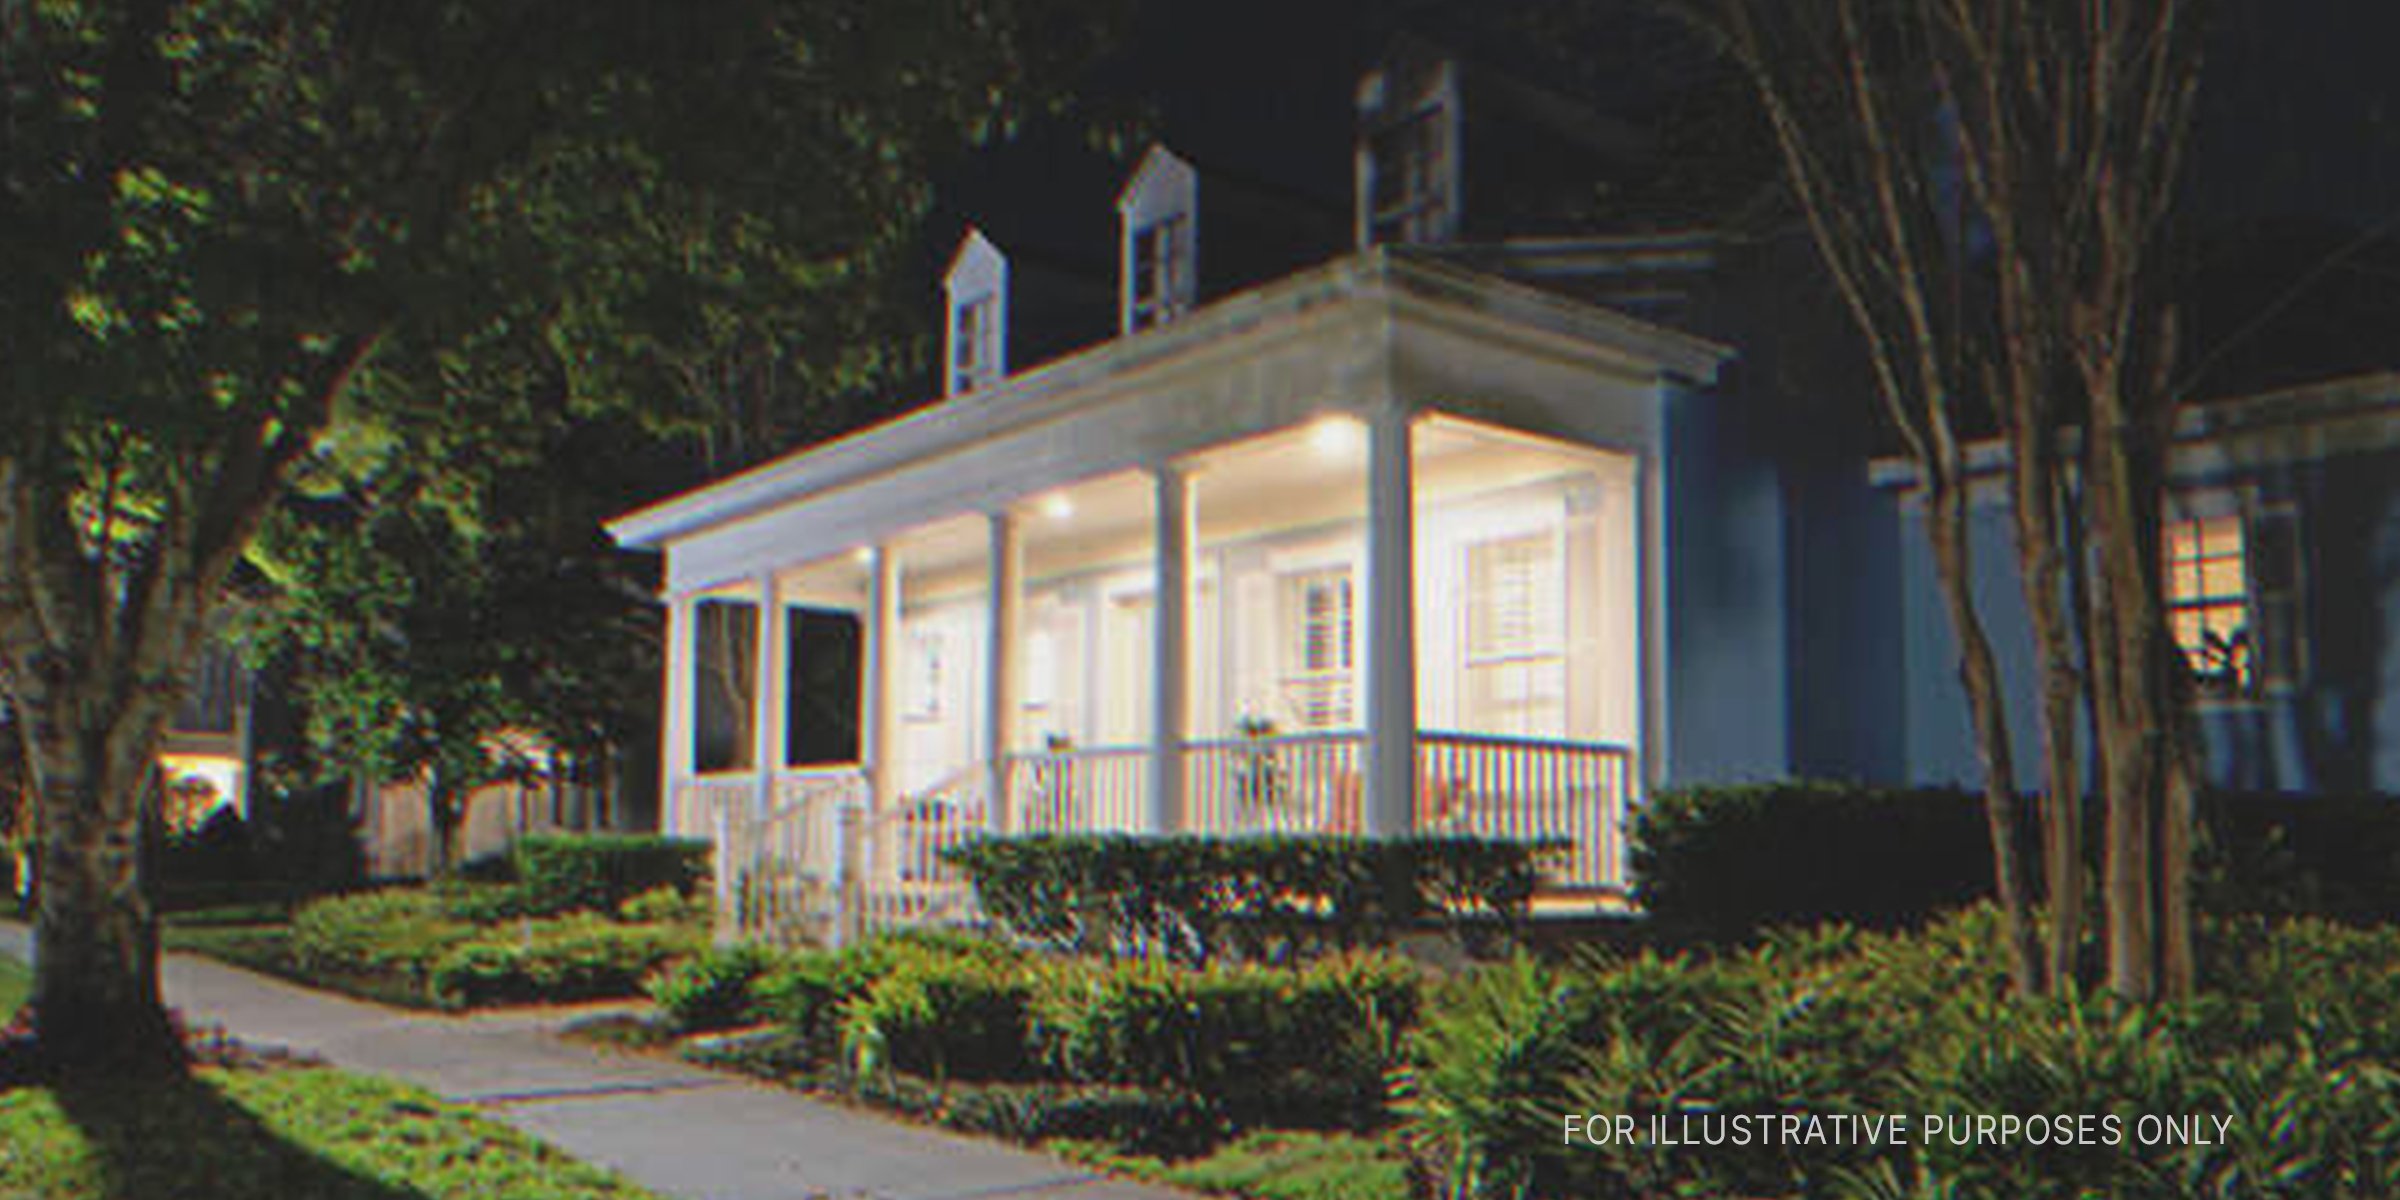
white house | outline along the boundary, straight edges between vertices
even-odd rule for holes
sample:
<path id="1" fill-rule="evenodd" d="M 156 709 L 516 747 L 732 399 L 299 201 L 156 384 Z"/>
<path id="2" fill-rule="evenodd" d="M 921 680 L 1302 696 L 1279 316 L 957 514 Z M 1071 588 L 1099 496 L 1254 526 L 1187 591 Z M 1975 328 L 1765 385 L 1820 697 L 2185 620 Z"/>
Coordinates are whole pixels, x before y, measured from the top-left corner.
<path id="1" fill-rule="evenodd" d="M 958 884 L 932 854 L 971 831 L 1401 833 L 1431 830 L 1573 842 L 1551 883 L 1561 896 L 1608 897 L 1622 888 L 1624 809 L 1657 772 L 1665 720 L 1665 412 L 1676 389 L 1712 382 L 1726 350 L 1613 310 L 1382 244 L 1205 300 L 1201 173 L 1154 147 L 1119 196 L 1119 336 L 1011 374 L 1006 251 L 971 229 L 949 270 L 945 397 L 900 418 L 650 506 L 610 525 L 621 545 L 664 552 L 668 620 L 664 828 L 719 840 L 728 896 L 754 922 L 908 919 L 958 900 Z M 804 755 L 791 737 L 796 628 L 839 629 L 846 613 L 860 648 L 856 745 Z M 1361 193 L 1394 202 L 1391 166 L 1361 152 Z"/>

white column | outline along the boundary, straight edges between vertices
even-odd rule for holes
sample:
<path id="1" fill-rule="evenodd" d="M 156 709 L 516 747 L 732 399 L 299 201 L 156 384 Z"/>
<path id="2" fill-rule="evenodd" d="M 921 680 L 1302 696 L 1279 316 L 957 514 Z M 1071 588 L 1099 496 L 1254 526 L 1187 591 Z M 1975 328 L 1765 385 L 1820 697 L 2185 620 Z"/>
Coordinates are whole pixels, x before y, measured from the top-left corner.
<path id="1" fill-rule="evenodd" d="M 900 707 L 898 691 L 904 653 L 901 641 L 901 573 L 896 549 L 882 545 L 873 551 L 868 593 L 862 697 L 862 756 L 868 779 L 870 804 L 877 813 L 898 802 L 900 744 L 898 715 Z"/>
<path id="2" fill-rule="evenodd" d="M 1159 834 L 1179 832 L 1184 826 L 1183 761 L 1190 658 L 1190 588 L 1193 542 L 1191 484 L 1183 469 L 1170 463 L 1155 471 L 1152 741 L 1146 831 Z"/>
<path id="3" fill-rule="evenodd" d="M 686 595 L 667 598 L 664 631 L 661 770 L 662 829 L 673 836 L 693 836 L 706 830 L 706 814 L 688 814 L 682 811 L 680 787 L 692 774 L 696 616 L 694 598 Z"/>
<path id="4" fill-rule="evenodd" d="M 1410 414 L 1401 406 L 1378 407 L 1369 417 L 1366 564 L 1367 588 L 1366 687 L 1365 694 L 1367 831 L 1378 836 L 1398 836 L 1413 830 L 1416 757 L 1413 472 Z"/>
<path id="5" fill-rule="evenodd" d="M 984 757 L 988 767 L 986 812 L 988 828 L 995 835 L 1006 835 L 1011 825 L 1008 758 L 1017 746 L 1016 728 L 1022 604 L 1023 542 L 1014 516 L 1003 509 L 987 517 L 989 581 L 985 683 Z"/>
<path id="6" fill-rule="evenodd" d="M 762 817 L 774 808 L 776 776 L 784 768 L 789 657 L 786 612 L 776 574 L 769 570 L 758 577 L 757 637 L 753 705 L 753 762 L 756 792 L 753 813 Z"/>

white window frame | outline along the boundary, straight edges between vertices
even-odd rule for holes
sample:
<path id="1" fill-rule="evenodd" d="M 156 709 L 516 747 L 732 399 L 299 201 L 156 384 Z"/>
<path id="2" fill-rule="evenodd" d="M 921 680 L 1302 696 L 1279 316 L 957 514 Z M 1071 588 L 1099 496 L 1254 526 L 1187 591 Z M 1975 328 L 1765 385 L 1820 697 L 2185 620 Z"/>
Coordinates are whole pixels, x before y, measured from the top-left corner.
<path id="1" fill-rule="evenodd" d="M 1526 727 L 1492 731 L 1526 736 L 1563 737 L 1567 718 L 1568 607 L 1566 551 L 1563 526 L 1551 524 L 1481 536 L 1465 543 L 1459 550 L 1461 706 L 1474 703 L 1478 673 L 1516 671 L 1525 677 L 1525 695 L 1507 709 Z M 1488 645 L 1477 636 L 1494 600 L 1477 576 L 1478 556 L 1518 545 L 1539 546 L 1540 553 L 1527 600 L 1538 607 L 1531 617 L 1535 625 L 1516 644 Z M 1479 722 L 1497 714 L 1475 711 L 1471 717 Z M 1546 712 L 1549 719 L 1537 722 L 1534 718 Z M 1551 686 L 1541 686 L 1546 675 Z"/>
<path id="2" fill-rule="evenodd" d="M 1358 576 L 1350 564 L 1338 561 L 1310 568 L 1282 570 L 1275 575 L 1281 642 L 1278 658 L 1279 690 L 1294 727 L 1305 730 L 1353 729 L 1358 723 Z M 1312 665 L 1310 650 L 1318 640 L 1312 637 L 1313 620 L 1309 608 L 1309 594 L 1313 589 L 1338 584 L 1340 600 L 1332 618 L 1339 623 L 1326 634 L 1334 649 L 1333 665 Z"/>

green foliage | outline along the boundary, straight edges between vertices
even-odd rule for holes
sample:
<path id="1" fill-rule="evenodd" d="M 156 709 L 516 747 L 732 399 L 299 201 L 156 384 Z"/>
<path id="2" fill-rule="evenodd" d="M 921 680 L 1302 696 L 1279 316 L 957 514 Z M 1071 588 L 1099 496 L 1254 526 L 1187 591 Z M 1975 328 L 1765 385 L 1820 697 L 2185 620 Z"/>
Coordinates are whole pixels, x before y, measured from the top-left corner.
<path id="1" fill-rule="evenodd" d="M 1416 1021 L 1420 986 L 1416 969 L 1391 957 L 1349 954 L 1293 968 L 1246 965 L 1190 969 L 1159 962 L 1085 962 L 1052 967 L 1043 983 L 1038 1026 L 1049 1067 L 1062 1078 L 1187 1092 L 1203 1096 L 1234 1128 L 1368 1126 L 1383 1116 L 1385 1075 L 1397 1064 L 1398 1036 Z"/>
<path id="2" fill-rule="evenodd" d="M 1657 926 L 1676 936 L 1738 940 L 1771 925 L 1842 921 L 1878 928 L 1914 923 L 1937 911 L 1973 902 L 1991 894 L 1990 844 L 1979 797 L 1952 789 L 1891 789 L 1822 782 L 1800 782 L 1665 789 L 1638 810 L 1631 831 L 1631 866 L 1640 902 Z"/>
<path id="3" fill-rule="evenodd" d="M 287 950 L 289 970 L 302 979 L 399 1003 L 453 1008 L 495 1004 L 560 1001 L 638 995 L 648 974 L 703 949 L 706 932 L 693 925 L 621 922 L 585 911 L 550 917 L 523 916 L 519 895 L 510 886 L 453 884 L 434 888 L 398 888 L 325 899 L 302 906 L 293 916 Z"/>
<path id="4" fill-rule="evenodd" d="M 752 987 L 758 977 L 776 965 L 776 953 L 755 943 L 741 943 L 715 948 L 681 961 L 650 979 L 646 991 L 670 1025 L 680 1032 L 712 1032 L 748 1023 L 760 1005 Z"/>
<path id="5" fill-rule="evenodd" d="M 589 913 L 573 913 L 549 919 L 524 922 L 515 938 L 503 929 L 449 948 L 433 964 L 426 977 L 431 998 L 444 1008 L 533 1002 L 551 1003 L 638 995 L 646 978 L 671 962 L 699 952 L 706 942 L 697 930 L 672 926 L 627 924 Z"/>
<path id="6" fill-rule="evenodd" d="M 1462 1196 L 1806 1195 L 2014 1200 L 2019 1197 L 2378 1196 L 2400 1183 L 2400 1085 L 2384 1065 L 2400 1031 L 2400 1005 L 2388 1000 L 2400 958 L 2400 934 L 2305 922 L 2275 925 L 2250 921 L 2212 927 L 2208 959 L 2221 967 L 2201 1000 L 2181 1005 L 2129 1009 L 2102 995 L 2016 999 L 2007 990 L 1996 916 L 1980 906 L 1904 935 L 1832 929 L 1787 935 L 1719 956 L 1641 954 L 1552 969 L 1521 961 L 1494 967 L 1440 994 L 1415 1042 L 1405 1108 L 1409 1145 Z M 2127 1144 L 2073 1149 L 2029 1144 L 1958 1146 L 1914 1132 L 1908 1147 L 1561 1145 L 1558 1113 L 1628 1114 L 1645 1126 L 1651 1114 L 2093 1114 L 2123 1121 Z M 2131 1121 L 2143 1113 L 2230 1116 L 2234 1136 L 2219 1145 L 2134 1146 Z"/>
<path id="7" fill-rule="evenodd" d="M 1195 1157 L 1174 1161 L 1113 1151 L 1117 1138 L 1091 1143 L 1068 1142 L 1055 1147 L 1069 1157 L 1122 1174 L 1201 1192 L 1268 1200 L 1412 1200 L 1418 1194 L 1411 1185 L 1409 1162 L 1381 1140 L 1354 1135 L 1287 1131 L 1263 1131 L 1244 1135 Z"/>
<path id="8" fill-rule="evenodd" d="M 538 835 L 518 840 L 513 853 L 517 882 L 528 910 L 538 914 L 583 911 L 614 914 L 630 899 L 664 887 L 687 895 L 696 889 L 709 870 L 709 847 L 706 842 L 645 835 L 586 835 Z"/>
<path id="9" fill-rule="evenodd" d="M 1951 789 L 1894 789 L 1803 781 L 1663 790 L 1638 812 L 1633 823 L 1631 863 L 1639 898 L 1658 933 L 1672 939 L 1739 941 L 1773 926 L 1839 921 L 1870 928 L 1900 928 L 1991 895 L 1991 847 L 1980 796 Z M 2400 808 L 2384 797 L 2348 798 L 2219 793 L 2205 799 L 2199 872 L 2203 908 L 2219 913 L 2312 914 L 2357 921 L 2385 920 L 2400 912 Z M 2030 804 L 2019 852 L 2038 857 Z M 2085 845 L 2101 846 L 2096 805 Z"/>
<path id="10" fill-rule="evenodd" d="M 1015 934 L 1073 952 L 1205 962 L 1222 957 L 1277 961 L 1324 950 L 1382 944 L 1407 931 L 1450 920 L 1513 922 L 1529 904 L 1544 848 L 1524 843 L 1452 837 L 1372 838 L 1277 836 L 1231 839 L 1113 835 L 1049 835 L 976 841 L 945 853 L 970 875 L 983 910 Z"/>
<path id="11" fill-rule="evenodd" d="M 400 1084 L 315 1067 L 256 1071 L 201 1070 L 192 1078 L 136 1081 L 105 1079 L 56 1088 L 20 1088 L 0 1094 L 0 1194 L 23 1200 L 146 1200 L 151 1197 L 222 1200 L 283 1196 L 330 1200 L 458 1200 L 503 1196 L 540 1200 L 643 1200 L 651 1194 L 606 1171 L 584 1164 L 516 1130 Z"/>
<path id="12" fill-rule="evenodd" d="M 1064 1139 L 1146 1154 L 1185 1155 L 1204 1151 L 1222 1137 L 1222 1126 L 1211 1104 L 1189 1093 L 1115 1086 L 1036 1081 L 950 1082 L 939 1086 L 903 1075 L 854 1080 L 855 1094 L 879 1106 L 964 1131 L 1034 1143 Z"/>
<path id="13" fill-rule="evenodd" d="M 861 1079 L 873 1079 L 897 1071 L 941 1081 L 951 1079 L 981 1080 L 1026 1078 L 1037 1059 L 1031 1027 L 1035 976 L 1026 964 L 983 957 L 913 951 L 901 954 L 881 976 L 842 1006 L 842 1042 L 851 1070 Z"/>

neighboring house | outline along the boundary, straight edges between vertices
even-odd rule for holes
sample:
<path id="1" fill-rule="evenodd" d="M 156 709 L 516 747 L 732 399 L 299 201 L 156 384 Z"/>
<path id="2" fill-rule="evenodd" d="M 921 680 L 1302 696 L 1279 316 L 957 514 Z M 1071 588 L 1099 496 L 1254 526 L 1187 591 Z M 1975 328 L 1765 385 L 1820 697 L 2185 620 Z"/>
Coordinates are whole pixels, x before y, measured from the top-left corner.
<path id="1" fill-rule="evenodd" d="M 1775 253 L 1687 227 L 1643 192 L 1645 140 L 1564 99 L 1405 42 L 1357 88 L 1351 210 L 1329 239 L 1223 251 L 1210 197 L 1273 193 L 1153 146 L 1117 196 L 1113 282 L 1116 334 L 1033 359 L 1009 232 L 987 223 L 968 230 L 945 278 L 944 398 L 904 416 L 628 514 L 609 527 L 621 545 L 664 552 L 668 625 L 662 827 L 719 840 L 722 897 L 748 922 L 908 920 L 959 902 L 959 884 L 934 853 L 972 831 L 1465 833 L 1572 841 L 1548 888 L 1559 901 L 1610 904 L 1622 896 L 1627 808 L 1662 783 L 1820 775 L 1926 781 L 1967 775 L 1965 724 L 1902 476 L 1872 459 L 1871 405 L 1854 394 L 1813 404 L 1799 344 L 1849 335 L 1823 304 L 1791 305 Z M 2395 425 L 2389 379 L 2208 409 L 2195 418 L 2192 472 L 2225 490 L 2196 495 L 2170 538 L 2178 627 L 2209 674 L 2218 761 L 2253 768 L 2301 710 L 2352 733 L 2400 723 L 2372 699 L 2400 689 L 2383 676 L 2330 716 L 2316 702 L 2254 706 L 2296 683 L 2309 593 L 2297 560 L 2305 492 L 2360 488 L 2353 471 L 2306 467 L 2357 428 Z M 1737 209 L 1765 180 L 1712 174 L 1708 211 Z M 1982 553 L 1995 607 L 2014 597 L 2003 540 Z M 2376 768 L 2346 777 L 2393 787 L 2398 728 Z M 2388 505 L 2365 541 L 2389 551 L 2400 524 Z M 1041 245 L 1027 258 L 1063 262 L 1073 250 Z M 1285 230 L 1328 227 L 1297 210 Z"/>
<path id="2" fill-rule="evenodd" d="M 198 829 L 220 808 L 247 817 L 251 779 L 252 723 L 252 679 L 233 646 L 213 639 L 202 653 L 201 664 L 171 726 L 164 735 L 158 759 L 165 799 L 162 812 L 169 829 L 180 832 Z"/>
<path id="3" fill-rule="evenodd" d="M 555 752 L 539 735 L 516 731 L 498 739 L 522 768 L 519 778 L 478 788 L 467 797 L 463 820 L 456 834 L 456 864 L 506 853 L 520 838 L 533 834 L 631 829 L 630 815 L 622 811 L 623 791 Z M 351 789 L 369 876 L 375 878 L 421 878 L 433 873 L 437 860 L 426 782 L 421 778 L 393 781 L 358 780 Z"/>

